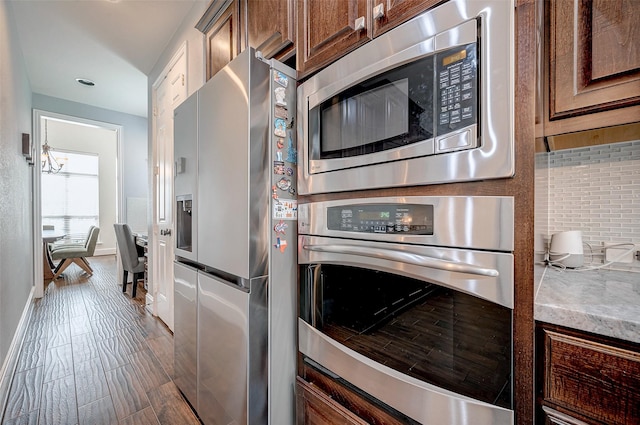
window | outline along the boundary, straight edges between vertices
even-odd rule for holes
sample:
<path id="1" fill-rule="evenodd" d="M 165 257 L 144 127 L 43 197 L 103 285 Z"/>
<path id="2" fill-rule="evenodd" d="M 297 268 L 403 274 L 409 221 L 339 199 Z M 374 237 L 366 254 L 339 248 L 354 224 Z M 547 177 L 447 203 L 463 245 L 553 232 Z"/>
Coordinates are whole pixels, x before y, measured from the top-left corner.
<path id="1" fill-rule="evenodd" d="M 65 157 L 64 165 L 61 171 L 56 174 L 42 173 L 42 224 L 54 225 L 55 229 L 65 234 L 69 238 L 84 240 L 91 225 L 99 226 L 99 156 L 93 153 L 69 152 L 51 149 L 51 153 L 56 157 Z"/>

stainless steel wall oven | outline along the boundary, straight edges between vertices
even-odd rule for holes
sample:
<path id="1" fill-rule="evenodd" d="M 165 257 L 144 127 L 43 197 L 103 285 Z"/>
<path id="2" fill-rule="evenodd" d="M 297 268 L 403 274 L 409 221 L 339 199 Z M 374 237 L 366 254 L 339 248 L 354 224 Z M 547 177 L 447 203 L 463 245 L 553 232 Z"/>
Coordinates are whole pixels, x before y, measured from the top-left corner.
<path id="1" fill-rule="evenodd" d="M 299 193 L 308 194 L 385 187 L 441 183 L 510 177 L 514 174 L 513 95 L 513 26 L 514 5 L 512 0 L 450 0 L 371 41 L 311 77 L 298 87 L 298 128 L 300 144 Z"/>
<path id="2" fill-rule="evenodd" d="M 299 350 L 306 360 L 421 424 L 513 424 L 513 361 L 512 348 L 513 292 L 513 199 L 509 197 L 385 197 L 321 202 L 299 205 L 299 255 L 300 281 Z"/>

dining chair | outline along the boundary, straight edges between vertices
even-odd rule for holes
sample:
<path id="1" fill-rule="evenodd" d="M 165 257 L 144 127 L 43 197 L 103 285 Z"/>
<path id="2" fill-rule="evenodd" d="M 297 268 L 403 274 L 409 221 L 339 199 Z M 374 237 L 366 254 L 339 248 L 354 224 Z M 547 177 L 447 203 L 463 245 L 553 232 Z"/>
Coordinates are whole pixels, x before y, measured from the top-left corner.
<path id="1" fill-rule="evenodd" d="M 123 268 L 122 292 L 126 292 L 128 272 L 133 274 L 132 294 L 132 298 L 135 298 L 136 294 L 138 276 L 140 275 L 144 276 L 145 256 L 139 257 L 136 249 L 135 238 L 128 224 L 114 224 L 114 226 L 118 248 Z"/>
<path id="2" fill-rule="evenodd" d="M 92 225 L 89 229 L 84 240 L 83 240 L 78 237 L 71 237 L 71 235 L 66 235 L 62 238 L 49 244 L 50 251 L 75 247 L 81 247 L 86 246 L 88 242 L 91 235 L 92 229 L 96 227 Z"/>
<path id="3" fill-rule="evenodd" d="M 73 263 L 77 264 L 81 268 L 90 275 L 94 272 L 87 259 L 88 257 L 92 257 L 94 254 L 100 228 L 95 226 L 91 228 L 87 238 L 83 245 L 72 245 L 51 250 L 51 257 L 53 261 L 60 260 L 54 271 L 54 279 L 61 275 L 67 267 Z"/>

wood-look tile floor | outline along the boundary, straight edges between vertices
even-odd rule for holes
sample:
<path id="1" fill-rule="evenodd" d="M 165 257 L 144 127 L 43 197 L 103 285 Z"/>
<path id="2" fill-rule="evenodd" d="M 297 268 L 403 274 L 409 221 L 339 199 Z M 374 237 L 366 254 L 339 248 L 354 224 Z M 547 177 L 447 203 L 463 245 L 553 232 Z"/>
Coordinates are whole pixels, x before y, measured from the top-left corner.
<path id="1" fill-rule="evenodd" d="M 156 424 L 186 425 L 201 424 L 173 382 L 173 336 L 163 323 L 147 312 L 144 306 L 145 293 L 140 282 L 136 299 L 131 298 L 131 284 L 124 295 L 116 273 L 115 256 L 90 258 L 94 273 L 90 277 L 74 264 L 66 270 L 63 277 L 48 284 L 43 298 L 35 302 L 1 424 L 23 424 L 45 425 L 102 424 L 139 425 Z"/>

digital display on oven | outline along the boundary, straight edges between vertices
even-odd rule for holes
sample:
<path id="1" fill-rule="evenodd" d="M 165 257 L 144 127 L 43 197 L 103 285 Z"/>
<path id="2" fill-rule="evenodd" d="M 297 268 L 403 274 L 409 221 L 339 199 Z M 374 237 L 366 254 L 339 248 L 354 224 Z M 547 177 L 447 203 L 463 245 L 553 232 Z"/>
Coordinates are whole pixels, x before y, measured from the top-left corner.
<path id="1" fill-rule="evenodd" d="M 329 230 L 334 230 L 363 233 L 434 235 L 434 210 L 433 205 L 405 204 L 356 204 L 355 205 L 328 207 L 327 212 L 327 225 Z"/>

